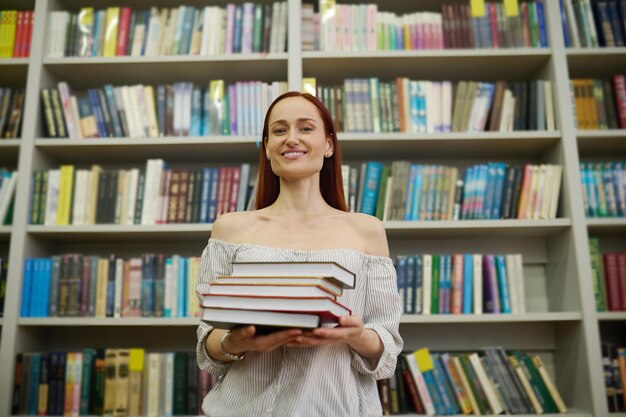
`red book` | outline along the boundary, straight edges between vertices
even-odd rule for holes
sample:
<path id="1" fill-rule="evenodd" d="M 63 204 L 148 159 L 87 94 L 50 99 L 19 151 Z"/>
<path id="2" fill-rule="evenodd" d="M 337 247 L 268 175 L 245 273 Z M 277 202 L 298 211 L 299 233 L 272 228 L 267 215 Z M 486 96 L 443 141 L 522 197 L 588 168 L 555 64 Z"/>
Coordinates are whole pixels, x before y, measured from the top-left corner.
<path id="1" fill-rule="evenodd" d="M 25 11 L 18 11 L 16 26 L 15 35 L 14 47 L 13 49 L 12 56 L 15 58 L 21 57 L 24 30 L 25 16 Z"/>
<path id="2" fill-rule="evenodd" d="M 130 23 L 132 12 L 131 8 L 127 7 L 122 7 L 120 11 L 120 21 L 118 29 L 116 51 L 116 56 L 125 56 L 126 54 Z"/>
<path id="3" fill-rule="evenodd" d="M 30 53 L 32 33 L 34 22 L 34 11 L 27 11 L 25 21 L 26 21 L 25 30 L 25 40 L 23 43 L 23 50 L 21 56 L 24 57 L 29 57 Z"/>
<path id="4" fill-rule="evenodd" d="M 605 253 L 603 256 L 605 271 L 605 276 L 607 291 L 608 311 L 620 311 L 622 306 L 622 298 L 620 280 L 619 275 L 617 253 Z"/>
<path id="5" fill-rule="evenodd" d="M 402 376 L 405 383 L 406 390 L 409 396 L 414 411 L 418 414 L 425 414 L 425 410 L 421 402 L 417 387 L 412 375 L 406 364 L 401 364 L 402 368 Z M 405 362 L 404 357 L 400 356 L 399 361 Z"/>
<path id="6" fill-rule="evenodd" d="M 496 49 L 500 47 L 500 41 L 498 21 L 496 4 L 492 2 L 488 2 L 488 13 L 490 21 L 490 25 L 492 41 L 492 47 Z"/>
<path id="7" fill-rule="evenodd" d="M 626 252 L 622 252 L 617 254 L 618 262 L 618 268 L 619 280 L 621 292 L 621 310 L 626 312 Z"/>
<path id="8" fill-rule="evenodd" d="M 619 124 L 621 128 L 626 128 L 626 76 L 622 75 L 613 75 L 613 83 L 615 99 L 616 106 L 619 120 Z"/>
<path id="9" fill-rule="evenodd" d="M 229 212 L 233 212 L 236 211 L 240 185 L 241 170 L 241 166 L 231 167 L 231 176 L 230 183 L 231 181 L 230 193 Z"/>

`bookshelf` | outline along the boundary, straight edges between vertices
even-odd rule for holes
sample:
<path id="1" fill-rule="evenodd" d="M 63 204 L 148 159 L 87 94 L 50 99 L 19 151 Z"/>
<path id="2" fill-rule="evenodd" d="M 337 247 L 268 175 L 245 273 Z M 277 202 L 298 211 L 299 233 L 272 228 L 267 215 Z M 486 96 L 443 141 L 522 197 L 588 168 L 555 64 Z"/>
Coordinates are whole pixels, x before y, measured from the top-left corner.
<path id="1" fill-rule="evenodd" d="M 624 248 L 625 219 L 585 219 L 578 166 L 583 158 L 606 159 L 625 152 L 625 130 L 595 132 L 575 130 L 567 80 L 580 76 L 608 77 L 626 67 L 626 48 L 596 50 L 564 48 L 557 2 L 545 1 L 549 48 L 399 51 L 364 53 L 301 52 L 299 18 L 302 0 L 288 0 L 288 53 L 215 56 L 118 57 L 114 58 L 48 58 L 44 56 L 49 13 L 56 10 L 75 10 L 95 3 L 88 0 L 47 0 L 24 2 L 12 0 L 2 7 L 35 8 L 35 19 L 30 59 L 0 60 L 0 72 L 10 85 L 27 85 L 21 140 L 0 140 L 0 164 L 17 167 L 19 173 L 13 226 L 0 226 L 0 254 L 9 254 L 9 274 L 0 350 L 0 415 L 9 415 L 13 385 L 14 357 L 19 352 L 82 348 L 96 346 L 119 347 L 138 346 L 153 350 L 193 350 L 197 319 L 139 318 L 135 319 L 53 318 L 19 318 L 23 261 L 27 258 L 74 251 L 89 253 L 114 253 L 131 256 L 150 251 L 175 252 L 187 256 L 200 254 L 211 232 L 211 224 L 173 224 L 150 226 L 34 226 L 27 224 L 31 173 L 38 169 L 47 169 L 65 163 L 87 166 L 95 163 L 114 166 L 143 165 L 148 158 L 160 157 L 177 164 L 257 162 L 257 138 L 245 136 L 86 140 L 45 139 L 41 114 L 40 89 L 66 80 L 74 89 L 97 87 L 104 84 L 167 83 L 182 80 L 202 84 L 219 77 L 227 82 L 251 79 L 264 81 L 287 80 L 291 89 L 299 89 L 303 77 L 316 77 L 318 84 L 340 83 L 344 78 L 376 76 L 385 81 L 402 75 L 415 79 L 452 80 L 551 80 L 553 89 L 557 131 L 424 134 L 395 133 L 373 134 L 339 133 L 344 160 L 355 165 L 370 158 L 384 161 L 408 159 L 422 163 L 445 163 L 460 167 L 495 159 L 507 162 L 558 163 L 564 166 L 558 217 L 553 220 L 494 220 L 419 222 L 387 221 L 386 226 L 392 256 L 417 253 L 487 252 L 522 253 L 529 287 L 527 315 L 402 316 L 401 329 L 407 350 L 426 346 L 432 350 L 461 351 L 495 345 L 541 353 L 570 411 L 569 417 L 607 416 L 600 349 L 601 335 L 624 330 L 624 313 L 595 313 L 587 235 L 607 236 L 608 244 Z M 380 1 L 381 8 L 400 13 L 414 11 L 413 1 Z M 439 0 L 420 1 L 420 10 L 438 10 Z M 171 7 L 184 3 L 153 0 L 150 6 Z M 131 0 L 123 4 L 135 8 L 145 8 L 144 0 Z M 113 0 L 99 1 L 97 8 L 122 4 Z M 205 4 L 198 0 L 183 2 L 199 8 Z"/>

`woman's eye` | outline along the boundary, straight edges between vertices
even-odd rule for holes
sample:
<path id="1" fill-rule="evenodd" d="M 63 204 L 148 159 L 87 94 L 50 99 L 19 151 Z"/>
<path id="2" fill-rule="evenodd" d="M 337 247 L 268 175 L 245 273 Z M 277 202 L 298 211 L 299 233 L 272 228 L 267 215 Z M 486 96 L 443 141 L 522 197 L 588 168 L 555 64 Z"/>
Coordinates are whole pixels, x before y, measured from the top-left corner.
<path id="1" fill-rule="evenodd" d="M 309 132 L 313 131 L 313 128 L 308 126 L 306 126 L 301 128 L 301 131 L 305 132 Z"/>
<path id="2" fill-rule="evenodd" d="M 284 129 L 280 128 L 282 129 L 277 129 L 273 130 L 273 132 L 272 133 L 276 135 L 283 134 L 285 131 L 285 129 Z"/>

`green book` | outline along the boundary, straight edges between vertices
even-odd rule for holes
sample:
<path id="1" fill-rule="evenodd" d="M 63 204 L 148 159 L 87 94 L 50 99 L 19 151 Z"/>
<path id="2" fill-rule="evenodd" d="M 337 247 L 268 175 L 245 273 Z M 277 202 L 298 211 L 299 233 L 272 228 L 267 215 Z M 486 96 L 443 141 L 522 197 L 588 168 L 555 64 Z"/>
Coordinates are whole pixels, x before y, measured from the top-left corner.
<path id="1" fill-rule="evenodd" d="M 388 165 L 383 165 L 381 173 L 380 186 L 377 200 L 376 205 L 376 210 L 375 215 L 379 220 L 383 220 L 385 204 L 385 199 L 387 191 L 387 187 L 388 179 L 390 175 L 391 171 L 391 167 Z"/>
<path id="2" fill-rule="evenodd" d="M 545 413 L 557 413 L 558 411 L 557 407 L 542 379 L 531 358 L 528 354 L 522 354 L 520 351 L 516 350 L 512 352 L 518 361 L 527 372 L 527 376 L 530 384 L 538 399 Z"/>
<path id="3" fill-rule="evenodd" d="M 261 52 L 262 36 L 263 30 L 263 4 L 256 3 L 254 7 L 253 42 L 253 52 Z"/>
<path id="4" fill-rule="evenodd" d="M 440 266 L 440 255 L 432 255 L 432 279 L 431 286 L 432 290 L 431 295 L 431 314 L 439 314 L 439 288 Z"/>
<path id="5" fill-rule="evenodd" d="M 600 312 L 607 311 L 607 302 L 606 287 L 603 264 L 600 251 L 599 238 L 589 238 L 589 244 L 590 254 L 592 273 L 592 277 L 594 289 L 594 295 L 596 306 L 596 310 Z"/>

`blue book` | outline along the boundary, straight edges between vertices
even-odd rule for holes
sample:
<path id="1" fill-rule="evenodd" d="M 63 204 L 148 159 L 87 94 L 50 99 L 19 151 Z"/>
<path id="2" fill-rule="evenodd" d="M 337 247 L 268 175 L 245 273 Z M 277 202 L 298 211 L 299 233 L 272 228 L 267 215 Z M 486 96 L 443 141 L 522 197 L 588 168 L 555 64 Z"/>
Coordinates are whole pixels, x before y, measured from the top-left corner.
<path id="1" fill-rule="evenodd" d="M 108 260 L 109 264 L 108 269 L 107 288 L 106 305 L 106 317 L 114 317 L 115 297 L 115 280 L 116 266 L 115 255 L 110 255 Z"/>
<path id="2" fill-rule="evenodd" d="M 177 283 L 178 287 L 177 317 L 186 317 L 188 309 L 188 298 L 187 300 L 188 286 L 187 278 L 188 272 L 188 258 L 181 257 L 179 260 L 178 277 Z"/>
<path id="3" fill-rule="evenodd" d="M 566 47 L 570 47 L 572 46 L 571 37 L 568 24 L 567 25 L 567 20 L 565 8 L 563 1 L 564 0 L 559 0 L 560 16 L 562 26 L 564 41 L 564 43 Z"/>
<path id="4" fill-rule="evenodd" d="M 441 358 L 439 354 L 433 354 L 431 355 L 434 368 L 434 373 L 440 393 L 446 407 L 447 413 L 448 415 L 457 414 L 461 412 L 455 393 L 451 385 L 448 374 L 444 366 L 442 366 Z"/>
<path id="5" fill-rule="evenodd" d="M 406 262 L 406 289 L 405 312 L 407 314 L 415 314 L 415 276 L 416 272 L 415 270 L 416 256 L 412 255 L 407 257 Z"/>
<path id="6" fill-rule="evenodd" d="M 166 108 L 167 104 L 166 99 L 166 86 L 161 84 L 156 87 L 157 101 L 156 106 L 159 135 L 162 136 L 166 135 Z"/>
<path id="7" fill-rule="evenodd" d="M 423 304 L 423 255 L 415 255 L 415 280 L 414 301 L 414 307 L 413 314 L 422 314 Z"/>
<path id="8" fill-rule="evenodd" d="M 30 258 L 24 261 L 24 266 L 22 296 L 21 313 L 21 317 L 29 317 L 32 315 L 30 313 L 32 292 L 33 270 L 33 266 L 34 260 Z"/>
<path id="9" fill-rule="evenodd" d="M 473 279 L 474 281 L 473 272 L 473 254 L 464 254 L 464 258 L 463 287 L 463 314 L 473 314 Z"/>
<path id="10" fill-rule="evenodd" d="M 173 258 L 166 258 L 165 261 L 165 271 L 166 275 L 165 279 L 167 279 L 167 273 L 168 269 L 170 271 L 172 275 L 171 276 L 172 281 L 170 284 L 170 289 L 172 285 L 175 285 L 176 280 L 175 282 L 176 277 L 174 277 L 173 272 L 174 274 L 173 267 Z M 164 306 L 163 317 L 172 317 L 171 299 L 168 306 L 168 304 L 164 303 Z M 171 294 L 166 294 L 169 295 L 171 298 Z"/>
<path id="11" fill-rule="evenodd" d="M 417 164 L 411 163 L 409 165 L 409 171 L 407 185 L 407 194 L 405 200 L 404 220 L 413 220 L 411 218 L 415 202 L 415 178 L 417 174 Z"/>
<path id="12" fill-rule="evenodd" d="M 407 283 L 406 279 L 407 273 L 406 256 L 398 256 L 396 259 L 396 264 L 397 284 L 398 292 L 400 300 L 403 306 L 403 313 L 408 315 L 407 306 L 407 299 L 406 295 L 407 291 Z"/>
<path id="13" fill-rule="evenodd" d="M 487 165 L 487 175 L 486 182 L 485 195 L 482 209 L 480 217 L 482 219 L 491 219 L 494 196 L 495 192 L 496 178 L 496 168 L 495 163 L 489 162 Z"/>
<path id="14" fill-rule="evenodd" d="M 235 6 L 234 34 L 233 45 L 233 53 L 237 53 L 241 52 L 242 42 L 242 35 L 243 7 L 240 3 Z"/>
<path id="15" fill-rule="evenodd" d="M 220 173 L 220 168 L 211 168 L 212 172 L 211 181 L 209 203 L 209 207 L 208 222 L 211 223 L 215 221 L 217 213 L 217 198 L 218 188 Z"/>
<path id="16" fill-rule="evenodd" d="M 42 277 L 41 281 L 42 291 L 42 296 L 40 308 L 40 317 L 48 317 L 48 309 L 50 297 L 50 292 L 52 269 L 52 258 L 42 258 Z"/>
<path id="17" fill-rule="evenodd" d="M 535 1 L 536 11 L 536 17 L 538 26 L 539 38 L 539 43 L 540 47 L 548 48 L 548 45 L 546 27 L 545 16 L 544 5 L 542 1 Z"/>
<path id="18" fill-rule="evenodd" d="M 504 255 L 496 255 L 495 259 L 497 274 L 498 284 L 500 299 L 500 313 L 506 314 L 510 314 L 511 312 L 510 290 L 509 288 L 505 257 Z"/>
<path id="19" fill-rule="evenodd" d="M 103 114 L 100 105 L 99 98 L 96 89 L 88 89 L 88 96 L 90 104 L 96 119 L 96 123 L 98 134 L 100 138 L 105 138 L 109 136 L 107 132 Z"/>
<path id="20" fill-rule="evenodd" d="M 207 223 L 208 215 L 208 207 L 210 191 L 211 175 L 211 168 L 203 168 L 202 171 L 201 187 L 200 196 L 200 203 L 199 216 L 198 223 Z"/>
<path id="21" fill-rule="evenodd" d="M 412 211 L 410 214 L 410 220 L 420 220 L 420 212 L 421 202 L 423 197 L 424 179 L 424 166 L 420 164 L 416 164 L 416 175 L 414 179 L 413 193 L 413 197 Z"/>
<path id="22" fill-rule="evenodd" d="M 110 115 L 115 137 L 123 137 L 124 135 L 122 128 L 121 122 L 119 116 L 117 105 L 115 98 L 115 94 L 113 86 L 110 84 L 106 84 L 104 87 L 104 91 L 105 95 L 110 111 Z"/>
<path id="23" fill-rule="evenodd" d="M 142 255 L 142 287 L 141 308 L 143 317 L 150 317 L 153 315 L 154 305 L 154 265 L 155 255 Z"/>
<path id="24" fill-rule="evenodd" d="M 374 216 L 376 209 L 376 203 L 378 199 L 378 193 L 380 186 L 380 179 L 383 165 L 381 162 L 373 161 L 368 161 L 366 167 L 363 195 L 361 203 L 360 212 Z"/>
<path id="25" fill-rule="evenodd" d="M 97 289 L 97 285 L 98 263 L 99 257 L 96 255 L 92 255 L 90 258 L 91 267 L 90 265 L 90 276 L 88 294 L 87 315 L 90 317 L 95 317 L 95 310 Z M 54 288 L 53 283 L 50 288 Z"/>
<path id="26" fill-rule="evenodd" d="M 39 387 L 40 381 L 41 359 L 41 353 L 31 353 L 30 374 L 28 380 L 28 384 L 27 405 L 27 415 L 37 415 L 38 397 Z"/>
<path id="27" fill-rule="evenodd" d="M 211 134 L 211 100 L 210 91 L 208 88 L 203 91 L 202 96 L 202 111 L 201 136 L 207 136 Z"/>
<path id="28" fill-rule="evenodd" d="M 465 169 L 463 192 L 462 203 L 462 207 L 460 215 L 460 219 L 469 219 L 470 208 L 471 200 L 471 186 L 473 178 L 474 172 L 474 167 L 469 167 Z"/>
<path id="29" fill-rule="evenodd" d="M 43 284 L 42 286 L 43 275 L 42 271 L 43 269 L 42 265 L 41 258 L 34 258 L 33 261 L 32 283 L 31 290 L 30 307 L 29 309 L 30 313 L 30 317 L 42 317 L 41 312 L 42 312 L 43 296 Z"/>
<path id="30" fill-rule="evenodd" d="M 144 29 L 145 27 L 144 37 L 141 48 L 141 56 L 144 56 L 145 54 L 146 49 L 148 40 L 148 32 L 150 25 L 151 15 L 151 11 L 149 10 L 145 10 L 142 17 L 141 16 L 139 17 L 144 19 Z M 165 22 L 161 22 L 162 25 L 165 25 Z"/>
<path id="31" fill-rule="evenodd" d="M 502 219 L 502 209 L 504 202 L 504 192 L 507 169 L 507 164 L 503 162 L 499 162 L 495 164 L 496 166 L 496 177 L 495 190 L 493 199 L 492 214 L 491 219 Z"/>
<path id="32" fill-rule="evenodd" d="M 202 89 L 198 86 L 194 85 L 192 89 L 191 100 L 191 116 L 190 129 L 189 136 L 201 136 L 202 114 Z"/>

